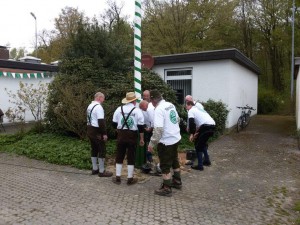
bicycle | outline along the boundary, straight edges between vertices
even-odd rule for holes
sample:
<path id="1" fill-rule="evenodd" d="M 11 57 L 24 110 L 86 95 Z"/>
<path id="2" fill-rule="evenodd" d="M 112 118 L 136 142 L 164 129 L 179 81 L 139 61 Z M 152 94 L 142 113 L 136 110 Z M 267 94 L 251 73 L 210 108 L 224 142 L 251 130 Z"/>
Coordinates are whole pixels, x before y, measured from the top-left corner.
<path id="1" fill-rule="evenodd" d="M 241 131 L 243 129 L 249 124 L 251 115 L 251 111 L 252 111 L 256 110 L 254 108 L 247 105 L 244 107 L 236 107 L 242 110 L 241 112 L 241 116 L 238 118 L 237 125 L 237 132 Z M 248 110 L 247 112 L 245 111 Z"/>

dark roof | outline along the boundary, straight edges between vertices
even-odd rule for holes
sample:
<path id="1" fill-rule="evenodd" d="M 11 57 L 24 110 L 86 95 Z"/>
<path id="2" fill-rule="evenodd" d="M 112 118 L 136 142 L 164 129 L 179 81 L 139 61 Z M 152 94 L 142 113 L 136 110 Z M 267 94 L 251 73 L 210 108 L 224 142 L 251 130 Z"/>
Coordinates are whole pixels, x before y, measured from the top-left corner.
<path id="1" fill-rule="evenodd" d="M 158 56 L 154 56 L 154 65 L 168 64 L 175 63 L 184 63 L 191 62 L 206 61 L 217 60 L 230 59 L 243 66 L 247 68 L 257 74 L 260 74 L 260 70 L 258 66 L 238 50 L 236 49 L 226 49 L 222 50 L 207 51 L 188 53 L 178 54 L 168 55 Z"/>
<path id="2" fill-rule="evenodd" d="M 17 69 L 26 70 L 43 71 L 54 72 L 58 72 L 58 66 L 51 65 L 45 64 L 30 63 L 17 61 L 9 60 L 1 60 L 0 58 L 0 68 L 6 68 Z"/>

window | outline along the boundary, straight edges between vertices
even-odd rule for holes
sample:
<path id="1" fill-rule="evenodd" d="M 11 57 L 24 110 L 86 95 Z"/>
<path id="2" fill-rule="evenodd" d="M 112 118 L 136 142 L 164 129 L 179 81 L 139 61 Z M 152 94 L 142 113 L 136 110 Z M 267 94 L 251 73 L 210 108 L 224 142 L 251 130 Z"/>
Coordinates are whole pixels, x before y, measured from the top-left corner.
<path id="1" fill-rule="evenodd" d="M 184 99 L 186 95 L 191 95 L 192 79 L 192 68 L 184 68 L 182 69 L 171 69 L 165 70 L 165 79 L 166 83 L 170 85 L 176 93 L 177 101 L 180 104 L 184 104 Z"/>

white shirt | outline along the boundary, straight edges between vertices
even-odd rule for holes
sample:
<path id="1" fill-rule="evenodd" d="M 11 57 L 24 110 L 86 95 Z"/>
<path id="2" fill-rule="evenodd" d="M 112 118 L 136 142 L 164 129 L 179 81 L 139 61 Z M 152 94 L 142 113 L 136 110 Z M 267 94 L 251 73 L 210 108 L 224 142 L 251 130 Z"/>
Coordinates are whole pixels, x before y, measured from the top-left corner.
<path id="1" fill-rule="evenodd" d="M 195 106 L 200 110 L 204 110 L 204 106 L 199 102 L 198 101 L 194 101 Z"/>
<path id="2" fill-rule="evenodd" d="M 138 125 L 144 125 L 144 117 L 142 111 L 138 108 L 136 108 L 132 103 L 128 103 L 124 105 L 123 106 L 123 110 L 125 119 L 126 119 L 130 111 L 135 107 L 135 108 L 132 112 L 127 120 L 127 124 L 128 124 L 130 130 L 134 131 L 138 130 Z M 117 129 L 124 129 L 128 129 L 126 125 L 125 124 L 123 128 L 124 120 L 122 113 L 121 108 L 121 107 L 122 106 L 118 107 L 114 113 L 113 118 L 113 122 L 117 123 Z"/>
<path id="3" fill-rule="evenodd" d="M 147 111 L 142 111 L 144 116 L 144 123 L 148 128 L 152 127 L 153 129 L 154 125 L 154 111 L 155 109 L 152 103 L 148 103 L 148 106 Z"/>
<path id="4" fill-rule="evenodd" d="M 158 141 L 166 145 L 172 145 L 178 142 L 181 138 L 179 124 L 179 117 L 175 107 L 172 103 L 161 100 L 156 107 L 154 111 L 154 129 L 157 128 L 163 128 L 162 138 Z"/>
<path id="5" fill-rule="evenodd" d="M 194 118 L 195 123 L 196 125 L 196 129 L 198 129 L 201 125 L 205 124 L 210 125 L 215 125 L 215 122 L 211 116 L 204 110 L 200 110 L 196 107 L 198 106 L 193 106 L 188 112 L 188 118 Z"/>
<path id="6" fill-rule="evenodd" d="M 204 110 L 204 106 L 199 102 L 197 101 L 193 101 L 194 105 L 200 110 Z M 189 122 L 187 119 L 187 128 L 189 128 Z"/>
<path id="7" fill-rule="evenodd" d="M 90 125 L 94 127 L 99 127 L 98 120 L 99 119 L 104 119 L 104 110 L 100 103 L 96 101 L 92 101 L 90 105 L 88 106 L 87 111 L 87 125 Z M 92 109 L 92 113 L 91 111 Z"/>

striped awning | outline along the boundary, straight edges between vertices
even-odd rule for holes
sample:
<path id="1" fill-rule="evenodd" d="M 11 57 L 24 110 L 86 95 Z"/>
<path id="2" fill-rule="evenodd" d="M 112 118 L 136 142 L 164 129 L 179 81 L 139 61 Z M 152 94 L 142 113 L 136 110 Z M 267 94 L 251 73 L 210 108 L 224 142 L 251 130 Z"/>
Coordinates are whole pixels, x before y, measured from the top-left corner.
<path id="1" fill-rule="evenodd" d="M 4 77 L 18 79 L 36 79 L 51 78 L 54 74 L 55 73 L 47 72 L 38 72 L 26 73 L 10 72 L 0 71 L 0 77 Z"/>

